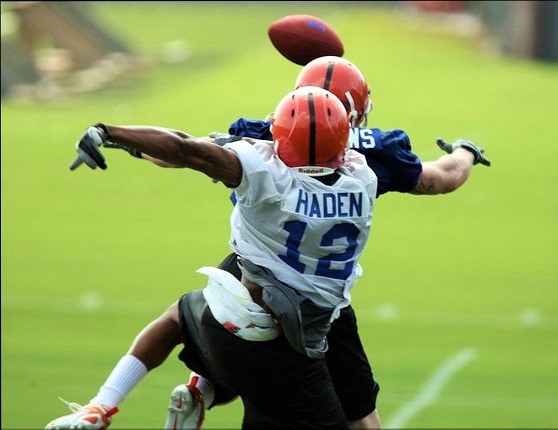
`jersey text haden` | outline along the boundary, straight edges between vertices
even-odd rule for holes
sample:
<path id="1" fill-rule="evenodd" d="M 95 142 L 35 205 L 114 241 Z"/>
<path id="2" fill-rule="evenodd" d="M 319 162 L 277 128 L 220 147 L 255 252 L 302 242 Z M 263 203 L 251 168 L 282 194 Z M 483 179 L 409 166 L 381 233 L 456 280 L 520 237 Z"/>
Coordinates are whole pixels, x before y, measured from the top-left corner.
<path id="1" fill-rule="evenodd" d="M 310 218 L 345 218 L 362 217 L 365 209 L 363 202 L 365 201 L 363 193 L 339 192 L 331 192 L 309 193 L 302 189 L 292 191 L 298 191 L 298 195 L 296 199 L 288 199 L 284 208 L 291 212 L 297 213 Z"/>

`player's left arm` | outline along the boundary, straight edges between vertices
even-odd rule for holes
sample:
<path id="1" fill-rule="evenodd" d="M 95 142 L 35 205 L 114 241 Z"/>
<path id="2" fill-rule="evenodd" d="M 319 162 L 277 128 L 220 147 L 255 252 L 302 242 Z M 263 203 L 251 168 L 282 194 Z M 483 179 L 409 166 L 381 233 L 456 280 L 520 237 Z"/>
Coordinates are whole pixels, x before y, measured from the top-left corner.
<path id="1" fill-rule="evenodd" d="M 444 155 L 437 160 L 422 163 L 422 172 L 414 189 L 410 191 L 411 194 L 424 195 L 432 195 L 448 193 L 454 191 L 466 182 L 470 174 L 473 164 L 473 154 L 463 148 L 455 151 L 451 154 Z"/>
<path id="2" fill-rule="evenodd" d="M 441 139 L 437 139 L 438 146 L 447 153 L 447 154 L 434 161 L 422 163 L 422 172 L 414 189 L 409 192 L 413 194 L 426 194 L 431 195 L 448 193 L 454 191 L 466 182 L 471 172 L 473 165 L 480 164 L 487 166 L 491 164 L 483 155 L 484 149 L 476 145 L 469 141 L 461 139 L 451 144 L 446 143 Z"/>

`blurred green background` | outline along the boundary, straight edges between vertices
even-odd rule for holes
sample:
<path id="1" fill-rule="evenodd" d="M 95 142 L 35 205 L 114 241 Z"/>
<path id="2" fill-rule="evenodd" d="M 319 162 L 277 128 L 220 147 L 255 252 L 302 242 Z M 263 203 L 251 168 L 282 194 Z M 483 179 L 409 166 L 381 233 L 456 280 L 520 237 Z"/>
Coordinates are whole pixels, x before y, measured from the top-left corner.
<path id="1" fill-rule="evenodd" d="M 93 123 L 158 125 L 180 129 L 195 135 L 224 130 L 239 116 L 263 118 L 291 88 L 300 67 L 281 57 L 267 38 L 267 25 L 285 15 L 304 13 L 323 18 L 335 28 L 345 44 L 345 57 L 357 64 L 372 86 L 374 109 L 368 123 L 383 129 L 401 128 L 410 135 L 414 152 L 427 161 L 443 155 L 434 142 L 439 136 L 449 140 L 465 137 L 484 147 L 493 167 L 475 166 L 468 182 L 453 194 L 431 197 L 391 194 L 380 197 L 375 210 L 371 240 L 361 262 L 365 272 L 352 294 L 361 336 L 381 388 L 378 406 L 385 427 L 434 428 L 557 428 L 558 422 L 558 150 L 556 128 L 558 116 L 558 64 L 499 55 L 483 46 L 482 32 L 464 32 L 445 16 L 408 13 L 397 8 L 370 7 L 370 3 L 296 2 L 92 2 L 88 11 L 96 22 L 130 46 L 147 67 L 98 90 L 36 100 L 2 99 L 1 155 L 2 201 L 2 429 L 43 428 L 49 420 L 68 412 L 58 397 L 85 404 L 96 392 L 138 331 L 186 291 L 202 287 L 205 279 L 194 271 L 203 265 L 217 265 L 228 252 L 229 190 L 194 171 L 162 169 L 118 151 L 105 150 L 108 170 L 67 169 L 75 154 L 75 140 Z M 177 350 L 162 367 L 150 373 L 123 403 L 114 419 L 112 428 L 162 428 L 170 391 L 190 374 L 176 358 Z M 239 428 L 242 412 L 240 400 L 208 412 L 204 428 Z M 185 56 L 185 61 L 168 61 L 172 52 Z"/>

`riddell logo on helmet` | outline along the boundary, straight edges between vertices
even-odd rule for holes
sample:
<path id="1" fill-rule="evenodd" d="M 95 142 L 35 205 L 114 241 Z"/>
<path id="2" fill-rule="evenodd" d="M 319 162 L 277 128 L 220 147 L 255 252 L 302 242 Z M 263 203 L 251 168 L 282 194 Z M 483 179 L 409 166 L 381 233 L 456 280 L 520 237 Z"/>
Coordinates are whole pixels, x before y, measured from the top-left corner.
<path id="1" fill-rule="evenodd" d="M 326 168 L 322 167 L 311 166 L 307 167 L 298 167 L 297 170 L 300 174 L 301 173 L 312 175 L 321 174 L 326 173 Z M 332 169 L 327 169 L 327 171 L 331 170 Z"/>

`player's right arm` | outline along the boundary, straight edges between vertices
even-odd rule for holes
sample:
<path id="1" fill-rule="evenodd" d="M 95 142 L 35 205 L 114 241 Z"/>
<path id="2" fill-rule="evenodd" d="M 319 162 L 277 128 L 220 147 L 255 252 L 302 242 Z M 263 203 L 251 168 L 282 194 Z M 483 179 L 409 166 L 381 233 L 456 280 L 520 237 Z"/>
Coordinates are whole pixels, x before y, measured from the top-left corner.
<path id="1" fill-rule="evenodd" d="M 219 145 L 219 146 L 223 146 L 227 143 L 243 139 L 251 143 L 256 142 L 251 138 L 238 136 L 217 132 L 213 132 L 208 135 L 197 139 L 206 141 L 210 141 Z M 113 145 L 113 147 L 117 147 L 124 149 L 136 158 L 144 159 L 164 168 L 182 168 L 182 166 L 165 161 L 139 151 L 128 148 L 122 145 Z"/>
<path id="2" fill-rule="evenodd" d="M 166 128 L 146 126 L 119 126 L 103 124 L 98 124 L 88 128 L 80 140 L 77 149 L 94 158 L 93 163 L 97 162 L 101 168 L 106 168 L 103 157 L 98 148 L 107 144 L 112 145 L 122 146 L 133 152 L 141 153 L 142 157 L 147 156 L 176 167 L 194 169 L 230 186 L 236 186 L 240 184 L 243 172 L 241 163 L 235 153 L 214 143 L 209 139 L 195 137 L 181 131 Z M 89 167 L 96 168 L 95 164 Z"/>

